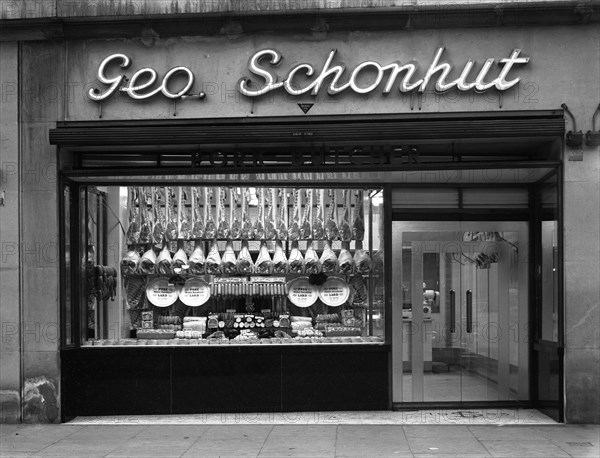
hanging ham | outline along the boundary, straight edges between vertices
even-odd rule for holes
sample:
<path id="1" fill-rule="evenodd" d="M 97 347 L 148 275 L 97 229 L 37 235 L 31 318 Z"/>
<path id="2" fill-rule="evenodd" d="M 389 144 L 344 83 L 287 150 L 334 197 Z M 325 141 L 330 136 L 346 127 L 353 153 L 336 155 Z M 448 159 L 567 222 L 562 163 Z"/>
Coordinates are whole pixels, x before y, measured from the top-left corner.
<path id="1" fill-rule="evenodd" d="M 152 204 L 154 215 L 154 222 L 152 234 L 154 244 L 161 246 L 165 240 L 165 228 L 166 222 L 164 213 L 161 208 L 161 202 L 162 198 L 159 189 L 152 187 Z"/>
<path id="2" fill-rule="evenodd" d="M 301 191 L 298 189 L 294 189 L 293 193 L 294 199 L 292 213 L 292 219 L 289 225 L 288 232 L 288 238 L 293 241 L 300 240 L 300 232 L 301 218 L 300 214 L 301 210 Z"/>
<path id="3" fill-rule="evenodd" d="M 320 260 L 322 267 L 322 271 L 325 273 L 334 273 L 338 272 L 339 268 L 339 264 L 338 259 L 331 247 L 328 240 L 325 244 Z"/>
<path id="4" fill-rule="evenodd" d="M 273 263 L 270 256 L 266 243 L 267 242 L 262 241 L 261 246 L 258 257 L 255 264 L 255 273 L 260 274 L 268 274 L 272 273 L 273 267 Z"/>
<path id="5" fill-rule="evenodd" d="M 229 188 L 230 214 L 230 222 L 231 220 L 230 237 L 233 239 L 239 239 L 241 234 L 242 228 L 242 224 L 240 219 L 238 210 L 239 196 L 240 188 Z"/>
<path id="6" fill-rule="evenodd" d="M 326 239 L 331 241 L 337 239 L 339 235 L 337 224 L 337 193 L 335 189 L 328 190 L 329 204 L 329 209 L 326 220 L 325 225 L 325 231 Z"/>
<path id="7" fill-rule="evenodd" d="M 136 193 L 134 187 L 128 187 L 128 199 L 127 206 L 129 213 L 129 221 L 128 228 L 126 234 L 126 242 L 129 246 L 129 244 L 137 244 L 139 241 L 140 232 L 141 228 L 136 210 Z"/>
<path id="8" fill-rule="evenodd" d="M 321 272 L 322 268 L 318 255 L 313 246 L 312 239 L 308 244 L 308 246 L 304 257 L 305 265 L 305 273 L 310 274 L 316 274 Z"/>
<path id="9" fill-rule="evenodd" d="M 157 259 L 156 254 L 152 248 L 146 251 L 142 256 L 139 263 L 137 271 L 139 274 L 146 275 L 153 274 L 155 271 Z"/>
<path id="10" fill-rule="evenodd" d="M 203 205 L 205 213 L 204 219 L 205 223 L 204 232 L 204 238 L 213 240 L 217 233 L 217 227 L 213 215 L 211 202 L 213 195 L 213 188 L 206 188 L 204 196 L 204 205 Z"/>
<path id="11" fill-rule="evenodd" d="M 282 243 L 279 239 L 276 243 L 275 252 L 273 258 L 273 273 L 287 273 L 289 269 L 289 263 L 286 257 L 283 248 Z"/>
<path id="12" fill-rule="evenodd" d="M 242 202 L 242 226 L 240 236 L 241 240 L 249 240 L 254 239 L 254 229 L 251 221 L 249 208 L 250 196 L 250 192 L 249 188 L 244 188 L 241 196 Z"/>
<path id="13" fill-rule="evenodd" d="M 131 249 L 122 257 L 121 263 L 121 274 L 124 276 L 130 276 L 135 274 L 137 269 L 138 264 L 140 260 L 139 254 L 135 250 Z"/>
<path id="14" fill-rule="evenodd" d="M 355 272 L 361 274 L 368 274 L 371 268 L 371 260 L 369 256 L 362 247 L 362 242 L 356 242 L 356 247 L 354 256 Z"/>
<path id="15" fill-rule="evenodd" d="M 352 241 L 352 232 L 349 221 L 350 221 L 350 198 L 348 190 L 344 189 L 342 192 L 343 206 L 342 215 L 342 219 L 339 225 L 339 236 L 342 241 L 347 242 Z"/>
<path id="16" fill-rule="evenodd" d="M 175 211 L 174 200 L 172 191 L 172 187 L 165 187 L 166 207 L 166 213 L 167 223 L 165 233 L 165 239 L 168 241 L 176 241 L 178 237 L 178 232 L 177 215 Z"/>
<path id="17" fill-rule="evenodd" d="M 340 252 L 339 257 L 340 272 L 348 275 L 353 273 L 354 269 L 354 261 L 352 255 L 349 250 L 349 242 L 342 242 L 342 247 Z"/>
<path id="18" fill-rule="evenodd" d="M 188 259 L 182 245 L 176 252 L 173 257 L 172 266 L 173 271 L 178 274 L 183 273 L 183 271 L 187 270 L 188 266 Z"/>
<path id="19" fill-rule="evenodd" d="M 187 194 L 182 187 L 178 187 L 178 199 L 177 203 L 178 207 L 178 239 L 188 240 L 191 238 L 191 234 L 192 228 L 190 221 L 188 209 L 186 204 L 187 202 Z"/>
<path id="20" fill-rule="evenodd" d="M 139 194 L 138 201 L 139 199 L 139 206 L 141 221 L 139 240 L 139 243 L 148 244 L 152 242 L 152 221 L 149 214 L 147 198 L 145 188 L 140 187 L 138 192 Z"/>
<path id="21" fill-rule="evenodd" d="M 204 220 L 201 209 L 202 196 L 202 192 L 201 188 L 192 187 L 191 191 L 192 197 L 192 207 L 191 211 L 192 219 L 192 225 L 191 238 L 196 239 L 201 239 L 204 234 Z"/>
<path id="22" fill-rule="evenodd" d="M 236 265 L 237 271 L 241 274 L 248 274 L 253 273 L 254 269 L 254 265 L 252 261 L 251 255 L 249 251 L 248 244 L 248 240 L 242 240 L 242 247 L 239 253 L 237 258 Z"/>
<path id="23" fill-rule="evenodd" d="M 266 193 L 266 205 L 265 228 L 265 238 L 268 240 L 274 240 L 277 236 L 276 229 L 275 216 L 274 212 L 276 207 L 276 190 L 271 188 L 267 188 Z"/>
<path id="24" fill-rule="evenodd" d="M 304 214 L 300 228 L 300 239 L 307 239 L 311 238 L 312 234 L 311 226 L 312 220 L 313 193 L 311 189 L 307 189 L 305 192 L 305 205 Z"/>
<path id="25" fill-rule="evenodd" d="M 205 270 L 205 259 L 204 252 L 202 248 L 202 242 L 196 242 L 195 247 L 188 260 L 189 268 L 190 273 L 194 275 L 200 275 L 204 274 Z"/>
<path id="26" fill-rule="evenodd" d="M 218 244 L 216 238 L 212 242 L 210 250 L 206 260 L 205 268 L 207 274 L 216 274 L 220 273 L 221 257 L 218 248 Z"/>
<path id="27" fill-rule="evenodd" d="M 166 276 L 172 274 L 172 259 L 169 251 L 166 245 L 161 251 L 158 256 L 156 264 L 156 269 L 158 274 Z"/>
<path id="28" fill-rule="evenodd" d="M 362 241 L 364 237 L 365 228 L 364 219 L 364 204 L 363 191 L 356 191 L 355 196 L 356 197 L 355 204 L 354 215 L 352 227 L 352 237 L 358 241 Z"/>
<path id="29" fill-rule="evenodd" d="M 321 240 L 325 237 L 324 224 L 324 190 L 320 189 L 315 191 L 317 203 L 316 204 L 316 211 L 312 225 L 312 238 L 315 240 Z"/>
<path id="30" fill-rule="evenodd" d="M 288 224 L 287 219 L 288 203 L 287 192 L 285 188 L 281 188 L 278 192 L 279 198 L 279 204 L 280 206 L 276 222 L 276 226 L 277 238 L 280 240 L 286 240 L 288 237 Z"/>
<path id="31" fill-rule="evenodd" d="M 304 258 L 301 252 L 298 247 L 298 241 L 292 241 L 292 247 L 289 258 L 289 271 L 292 273 L 304 273 Z"/>
<path id="32" fill-rule="evenodd" d="M 258 205 L 258 209 L 257 218 L 255 222 L 254 229 L 254 236 L 255 240 L 265 240 L 264 212 L 264 203 L 265 205 L 264 196 L 264 190 L 261 188 L 257 188 Z"/>
<path id="33" fill-rule="evenodd" d="M 221 272 L 224 274 L 233 274 L 237 273 L 236 262 L 236 257 L 233 248 L 233 244 L 231 240 L 227 240 L 226 247 L 222 257 L 221 266 Z"/>
<path id="34" fill-rule="evenodd" d="M 224 187 L 218 187 L 217 190 L 217 220 L 218 222 L 217 237 L 221 239 L 225 239 L 229 237 L 230 229 L 229 220 L 228 215 L 226 211 L 226 205 L 227 195 L 226 191 Z"/>

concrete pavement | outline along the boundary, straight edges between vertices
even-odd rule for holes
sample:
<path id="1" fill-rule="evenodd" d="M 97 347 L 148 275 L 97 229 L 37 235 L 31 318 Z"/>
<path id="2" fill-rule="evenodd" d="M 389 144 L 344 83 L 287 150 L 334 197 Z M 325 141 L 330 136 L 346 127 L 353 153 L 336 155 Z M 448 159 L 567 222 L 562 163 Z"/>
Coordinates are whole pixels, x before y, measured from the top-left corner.
<path id="1" fill-rule="evenodd" d="M 18 457 L 149 457 L 398 457 L 587 457 L 600 457 L 600 426 L 551 424 L 529 425 L 448 425 L 416 424 L 412 425 L 326 424 L 241 424 L 149 425 L 111 424 L 12 425 L 2 424 L 0 428 L 0 454 L 1 458 Z"/>

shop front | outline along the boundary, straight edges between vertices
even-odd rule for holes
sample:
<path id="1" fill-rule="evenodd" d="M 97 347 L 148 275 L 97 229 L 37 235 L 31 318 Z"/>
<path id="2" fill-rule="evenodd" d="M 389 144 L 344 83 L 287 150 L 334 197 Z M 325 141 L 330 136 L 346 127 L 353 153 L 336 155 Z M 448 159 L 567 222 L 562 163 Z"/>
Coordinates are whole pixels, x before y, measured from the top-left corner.
<path id="1" fill-rule="evenodd" d="M 33 137 L 42 118 L 40 140 L 57 158 L 60 336 L 57 378 L 61 422 L 80 416 L 113 415 L 456 408 L 537 408 L 559 421 L 565 421 L 565 307 L 565 262 L 564 200 L 568 149 L 564 146 L 566 106 L 586 104 L 561 85 L 566 76 L 592 80 L 599 70 L 586 61 L 589 72 L 567 66 L 558 74 L 553 63 L 573 57 L 561 47 L 561 26 L 505 29 L 491 37 L 481 28 L 332 32 L 324 35 L 278 31 L 230 35 L 70 39 L 61 44 L 30 42 L 21 48 L 22 76 L 31 87 L 49 77 L 34 71 L 36 55 L 57 63 L 50 73 L 75 91 L 57 107 L 26 105 Z M 587 39 L 597 32 L 583 24 L 569 31 Z M 43 227 L 42 215 L 28 215 Z"/>
<path id="2" fill-rule="evenodd" d="M 312 103 L 296 103 L 303 116 L 179 118 L 212 105 L 209 91 L 195 87 L 193 45 L 182 41 L 173 46 L 173 68 L 153 68 L 165 59 L 159 50 L 139 50 L 125 42 L 107 49 L 106 43 L 86 43 L 86 62 L 97 64 L 97 83 L 90 85 L 82 112 L 96 111 L 97 120 L 60 122 L 50 133 L 50 142 L 60 147 L 66 261 L 64 301 L 72 306 L 65 314 L 65 348 L 62 353 L 63 417 L 105 414 L 325 410 L 374 410 L 432 405 L 529 406 L 534 355 L 528 338 L 536 302 L 532 278 L 534 266 L 552 254 L 549 266 L 557 270 L 557 245 L 546 239 L 539 254 L 532 247 L 541 240 L 542 200 L 534 197 L 545 183 L 560 174 L 560 140 L 565 133 L 562 110 L 402 114 L 310 115 Z M 446 62 L 444 47 L 436 47 L 431 62 L 400 65 L 389 57 L 359 62 L 351 70 L 339 64 L 336 50 L 329 52 L 322 64 L 296 64 L 277 75 L 285 55 L 272 47 L 252 52 L 235 86 L 239 102 L 272 116 L 263 101 L 280 91 L 287 100 L 297 96 L 328 97 L 336 104 L 411 95 L 421 105 L 433 88 L 433 94 L 495 91 L 499 99 L 519 83 L 529 60 L 518 48 L 499 58 L 491 58 L 477 71 L 469 58 Z M 141 108 L 146 113 L 169 111 L 169 119 L 127 119 Z M 558 200 L 551 205 L 552 234 L 557 231 Z M 117 95 L 127 110 L 114 111 Z M 219 51 L 210 69 L 222 65 Z M 73 67 L 89 73 L 90 64 Z"/>
<path id="3" fill-rule="evenodd" d="M 282 119 L 236 119 L 114 123 L 110 121 L 59 123 L 50 138 L 62 147 L 63 175 L 65 251 L 64 279 L 72 284 L 66 291 L 65 349 L 61 352 L 64 418 L 86 415 L 325 410 L 373 410 L 440 406 L 531 407 L 532 362 L 543 361 L 528 342 L 532 313 L 556 313 L 557 295 L 547 299 L 553 310 L 535 310 L 534 266 L 543 267 L 544 286 L 557 289 L 558 249 L 556 242 L 560 162 L 551 157 L 552 146 L 563 133 L 561 112 L 473 113 L 470 145 L 450 156 L 427 152 L 454 140 L 411 139 L 409 145 L 395 146 L 403 121 L 423 130 L 427 124 L 444 124 L 447 136 L 460 135 L 463 115 L 425 116 L 416 121 L 396 116 L 312 118 L 311 122 Z M 542 133 L 526 143 L 527 156 L 508 161 L 470 155 L 490 142 L 487 137 L 510 124 Z M 199 135 L 211 138 L 209 146 L 199 145 L 200 151 L 186 151 Z M 512 154 L 522 154 L 517 143 Z"/>

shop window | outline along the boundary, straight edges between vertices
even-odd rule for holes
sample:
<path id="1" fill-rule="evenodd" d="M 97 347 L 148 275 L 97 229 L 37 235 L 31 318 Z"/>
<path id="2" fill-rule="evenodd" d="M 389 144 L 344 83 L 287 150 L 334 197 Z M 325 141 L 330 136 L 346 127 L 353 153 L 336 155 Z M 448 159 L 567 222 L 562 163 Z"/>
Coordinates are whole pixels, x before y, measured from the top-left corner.
<path id="1" fill-rule="evenodd" d="M 341 344 L 384 343 L 383 196 L 382 189 L 337 189 L 216 186 L 156 186 L 83 186 L 79 204 L 82 266 L 79 279 L 83 289 L 80 307 L 83 346 L 137 345 L 158 346 L 166 345 Z"/>

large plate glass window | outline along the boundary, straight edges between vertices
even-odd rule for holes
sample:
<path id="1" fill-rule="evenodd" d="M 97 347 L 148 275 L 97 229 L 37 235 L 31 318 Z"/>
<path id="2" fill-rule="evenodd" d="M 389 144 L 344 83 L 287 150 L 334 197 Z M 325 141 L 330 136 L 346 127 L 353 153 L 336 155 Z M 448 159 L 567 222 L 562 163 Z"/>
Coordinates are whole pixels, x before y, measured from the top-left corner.
<path id="1" fill-rule="evenodd" d="M 159 183 L 140 186 L 83 186 L 79 205 L 84 222 L 81 229 L 81 268 L 83 346 L 133 345 L 277 344 L 345 344 L 384 343 L 383 194 L 380 188 L 316 188 L 167 185 Z"/>

